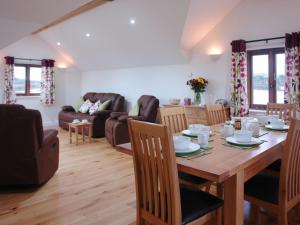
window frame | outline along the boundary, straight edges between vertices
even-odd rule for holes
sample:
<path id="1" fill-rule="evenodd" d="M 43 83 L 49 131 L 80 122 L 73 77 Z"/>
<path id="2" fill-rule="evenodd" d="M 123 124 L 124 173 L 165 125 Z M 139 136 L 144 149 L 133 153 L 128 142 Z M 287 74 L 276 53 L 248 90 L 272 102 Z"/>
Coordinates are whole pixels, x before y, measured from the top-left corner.
<path id="1" fill-rule="evenodd" d="M 284 47 L 280 47 L 278 48 L 261 49 L 253 50 L 247 50 L 247 61 L 248 87 L 248 96 L 250 109 L 265 110 L 266 110 L 267 105 L 255 104 L 253 104 L 252 93 L 252 86 L 253 88 L 252 81 L 252 62 L 253 64 L 252 56 L 259 55 L 268 55 L 269 63 L 269 72 L 268 76 L 269 92 L 269 100 L 268 102 L 276 103 L 277 99 L 277 94 L 276 89 L 277 91 L 276 76 L 276 55 L 279 54 L 285 53 L 285 49 Z"/>
<path id="2" fill-rule="evenodd" d="M 42 66 L 37 64 L 30 64 L 18 63 L 13 66 L 25 67 L 25 93 L 23 94 L 24 93 L 20 94 L 22 93 L 17 93 L 16 96 L 40 96 L 41 93 L 30 93 L 30 69 L 31 67 L 42 68 Z"/>

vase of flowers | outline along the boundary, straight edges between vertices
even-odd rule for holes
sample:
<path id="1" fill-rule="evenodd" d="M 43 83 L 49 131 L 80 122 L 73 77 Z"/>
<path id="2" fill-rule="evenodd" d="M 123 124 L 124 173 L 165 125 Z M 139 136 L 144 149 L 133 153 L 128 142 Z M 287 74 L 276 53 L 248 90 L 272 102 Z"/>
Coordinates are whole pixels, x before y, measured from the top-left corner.
<path id="1" fill-rule="evenodd" d="M 205 92 L 208 82 L 205 78 L 198 76 L 200 77 L 198 77 L 188 80 L 186 84 L 194 91 L 194 105 L 200 105 L 201 103 L 201 93 Z"/>

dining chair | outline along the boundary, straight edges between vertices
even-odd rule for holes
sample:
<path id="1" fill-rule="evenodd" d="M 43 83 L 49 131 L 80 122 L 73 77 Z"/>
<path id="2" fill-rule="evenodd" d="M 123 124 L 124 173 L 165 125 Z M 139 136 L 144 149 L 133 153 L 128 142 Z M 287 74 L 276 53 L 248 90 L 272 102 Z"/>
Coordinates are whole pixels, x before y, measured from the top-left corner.
<path id="1" fill-rule="evenodd" d="M 204 191 L 193 189 L 183 185 L 179 186 L 175 152 L 171 133 L 168 126 L 132 120 L 128 120 L 130 138 L 133 151 L 133 158 L 135 175 L 136 195 L 136 208 L 137 212 L 136 223 L 138 225 L 144 224 L 163 225 L 196 224 L 203 224 L 214 219 L 217 225 L 221 225 L 220 215 L 221 211 L 220 208 L 224 204 L 222 200 Z"/>
<path id="2" fill-rule="evenodd" d="M 280 118 L 285 120 L 290 121 L 292 117 L 296 117 L 296 105 L 294 104 L 282 104 L 272 103 L 268 103 L 267 106 L 267 115 L 279 115 Z M 269 174 L 278 175 L 280 175 L 278 173 L 280 172 L 281 164 L 281 160 L 278 160 L 276 161 L 266 168 L 268 170 L 266 170 Z"/>
<path id="3" fill-rule="evenodd" d="M 279 118 L 282 119 L 290 121 L 290 120 L 292 117 L 296 117 L 296 105 L 294 104 L 284 104 L 272 103 L 268 103 L 267 106 L 267 115 L 279 115 Z"/>
<path id="4" fill-rule="evenodd" d="M 170 129 L 172 134 L 180 133 L 181 132 L 186 129 L 188 129 L 187 121 L 185 112 L 184 107 L 179 106 L 177 107 L 165 107 L 159 108 L 159 116 L 161 124 L 165 125 Z M 179 172 L 178 177 L 179 175 L 180 183 L 188 185 L 198 189 L 202 189 L 204 188 L 209 192 L 211 184 L 212 183 L 208 181 L 199 177 L 188 174 L 183 172 Z"/>
<path id="5" fill-rule="evenodd" d="M 288 225 L 288 221 L 287 216 L 288 212 L 300 203 L 300 150 L 300 120 L 296 120 L 295 118 L 291 118 L 291 123 L 286 142 L 283 147 L 283 152 L 282 163 L 279 177 L 273 176 L 267 174 L 261 173 L 255 176 L 245 183 L 245 199 L 258 207 L 269 209 L 278 215 L 278 225 Z"/>
<path id="6" fill-rule="evenodd" d="M 211 105 L 206 105 L 205 108 L 206 113 L 209 126 L 210 125 L 214 125 L 218 124 L 225 123 L 227 119 L 226 116 L 226 112 L 224 106 L 220 104 L 209 104 Z"/>

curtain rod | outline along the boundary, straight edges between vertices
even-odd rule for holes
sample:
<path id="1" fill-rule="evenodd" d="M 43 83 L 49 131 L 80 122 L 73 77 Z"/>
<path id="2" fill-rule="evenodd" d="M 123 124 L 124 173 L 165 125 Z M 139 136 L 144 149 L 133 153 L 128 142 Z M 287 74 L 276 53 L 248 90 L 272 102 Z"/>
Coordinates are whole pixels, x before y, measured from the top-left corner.
<path id="1" fill-rule="evenodd" d="M 270 38 L 260 39 L 254 40 L 246 41 L 246 43 L 261 42 L 263 41 L 267 42 L 273 40 L 285 39 L 285 36 L 281 36 L 283 37 L 278 37 Z"/>
<path id="2" fill-rule="evenodd" d="M 33 61 L 37 61 L 41 62 L 43 60 L 36 59 L 22 58 L 13 58 L 17 60 L 22 60 Z"/>

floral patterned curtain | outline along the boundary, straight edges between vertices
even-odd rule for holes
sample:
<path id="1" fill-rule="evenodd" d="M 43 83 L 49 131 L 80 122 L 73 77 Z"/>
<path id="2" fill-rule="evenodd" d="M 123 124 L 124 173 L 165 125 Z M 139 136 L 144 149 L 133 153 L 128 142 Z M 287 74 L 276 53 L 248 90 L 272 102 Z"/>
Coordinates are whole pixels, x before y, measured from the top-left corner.
<path id="1" fill-rule="evenodd" d="M 50 60 L 44 59 L 42 61 L 42 69 L 41 88 L 41 103 L 45 104 L 46 105 L 50 105 L 54 104 L 55 97 L 54 94 L 55 90 L 54 77 L 54 60 Z"/>
<path id="2" fill-rule="evenodd" d="M 299 99 L 300 83 L 300 70 L 299 66 L 300 54 L 300 33 L 293 33 L 291 34 L 286 34 L 285 54 L 286 56 L 286 73 L 285 80 L 284 95 L 284 99 L 285 103 L 295 103 L 298 97 Z"/>
<path id="3" fill-rule="evenodd" d="M 16 97 L 13 84 L 14 82 L 14 57 L 10 57 L 9 56 L 5 57 L 4 76 L 4 103 L 7 104 L 14 104 L 16 101 Z"/>
<path id="4" fill-rule="evenodd" d="M 231 115 L 236 116 L 244 116 L 248 114 L 249 110 L 247 91 L 247 65 L 246 42 L 243 40 L 236 40 L 231 43 L 232 47 L 232 51 L 231 72 Z"/>

